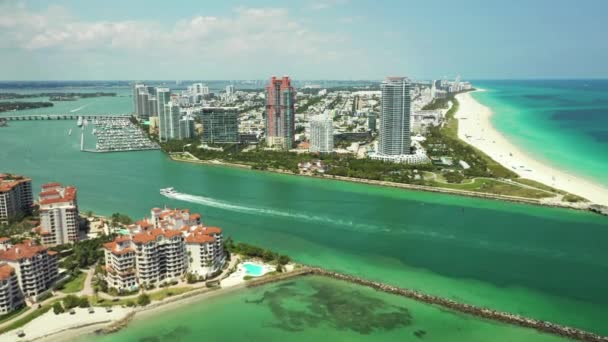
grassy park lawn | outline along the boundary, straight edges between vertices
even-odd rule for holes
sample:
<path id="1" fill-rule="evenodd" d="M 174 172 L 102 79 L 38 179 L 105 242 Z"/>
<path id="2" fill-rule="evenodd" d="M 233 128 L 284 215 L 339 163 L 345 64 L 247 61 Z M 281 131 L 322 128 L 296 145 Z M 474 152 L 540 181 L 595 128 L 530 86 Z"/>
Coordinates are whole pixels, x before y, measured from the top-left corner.
<path id="1" fill-rule="evenodd" d="M 82 272 L 76 277 L 70 281 L 66 283 L 61 291 L 64 293 L 75 293 L 80 291 L 84 288 L 84 284 L 87 276 L 87 272 Z"/>

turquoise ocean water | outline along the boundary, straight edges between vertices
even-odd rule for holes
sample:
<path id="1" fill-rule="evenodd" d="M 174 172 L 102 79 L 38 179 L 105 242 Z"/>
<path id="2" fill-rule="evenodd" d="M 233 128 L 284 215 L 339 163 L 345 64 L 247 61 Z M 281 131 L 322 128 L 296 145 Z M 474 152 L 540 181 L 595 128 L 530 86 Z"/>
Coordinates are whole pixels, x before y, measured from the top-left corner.
<path id="1" fill-rule="evenodd" d="M 119 211 L 137 218 L 147 215 L 153 206 L 186 207 L 202 214 L 204 222 L 222 227 L 234 239 L 261 245 L 291 255 L 295 260 L 489 307 L 576 326 L 608 335 L 608 293 L 605 285 L 608 281 L 608 219 L 590 213 L 371 186 L 235 169 L 172 162 L 159 151 L 128 153 L 92 154 L 80 152 L 77 134 L 67 135 L 69 128 L 76 129 L 75 122 L 65 121 L 11 122 L 7 128 L 0 128 L 0 170 L 28 175 L 33 178 L 35 189 L 44 182 L 57 181 L 78 186 L 80 207 L 107 215 Z M 426 339 L 444 336 L 454 329 L 462 334 L 453 338 L 459 341 L 493 341 L 495 336 L 514 336 L 505 340 L 540 340 L 540 336 L 519 331 L 505 332 L 503 325 L 486 325 L 471 317 L 449 314 L 420 304 L 406 303 L 392 296 L 383 296 L 378 304 L 386 310 L 372 314 L 362 309 L 375 299 L 356 300 L 356 295 L 338 296 L 334 293 L 358 291 L 367 297 L 368 291 L 340 283 L 297 282 L 290 291 L 270 287 L 254 293 L 244 292 L 238 296 L 197 303 L 185 311 L 191 315 L 179 320 L 160 316 L 125 330 L 115 341 L 148 340 L 152 327 L 162 327 L 167 341 L 182 333 L 184 342 L 197 339 L 186 332 L 209 328 L 236 334 L 232 327 L 237 326 L 271 340 L 285 340 L 285 333 L 295 339 L 308 340 L 321 336 L 334 336 L 336 340 L 365 339 L 394 339 L 395 334 L 417 340 L 415 330 L 427 331 Z M 91 99 L 58 103 L 55 107 L 17 113 L 60 113 L 88 105 L 78 112 L 91 114 L 129 112 L 132 104 L 127 89 L 124 97 Z M 506 102 L 500 83 L 479 85 L 493 90 L 485 100 Z M 353 322 L 359 314 L 372 319 L 372 332 L 365 334 Z M 159 188 L 173 186 L 184 195 L 179 200 L 167 199 L 159 194 Z M 317 318 L 338 309 L 352 313 L 321 325 Z M 223 313 L 217 317 L 236 317 L 232 324 L 219 325 L 208 316 L 215 312 Z M 297 307 L 312 314 L 284 316 L 293 320 L 286 323 L 279 317 Z M 405 308 L 410 311 L 414 324 L 393 317 Z M 284 293 L 293 293 L 296 300 L 279 305 L 272 298 L 282 298 Z M 261 299 L 265 290 L 271 294 L 260 306 L 246 305 Z M 287 324 L 293 331 L 276 326 L 276 322 Z M 495 120 L 501 120 L 502 112 L 496 109 Z"/>
<path id="2" fill-rule="evenodd" d="M 488 91 L 473 93 L 475 98 L 492 109 L 495 114 L 491 119 L 494 126 L 510 140 L 534 157 L 555 167 L 608 187 L 608 80 L 535 80 L 533 81 L 476 81 L 474 85 Z"/>

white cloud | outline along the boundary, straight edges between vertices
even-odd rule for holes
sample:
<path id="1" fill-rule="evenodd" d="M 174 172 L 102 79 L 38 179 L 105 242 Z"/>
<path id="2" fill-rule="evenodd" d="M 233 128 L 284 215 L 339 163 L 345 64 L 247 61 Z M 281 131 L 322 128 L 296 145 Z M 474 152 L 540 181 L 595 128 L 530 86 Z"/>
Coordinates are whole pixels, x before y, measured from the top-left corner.
<path id="1" fill-rule="evenodd" d="M 349 2 L 347 1 L 349 0 L 324 0 L 320 1 L 315 1 L 310 4 L 310 9 L 315 10 L 323 10 L 331 8 L 338 5 L 343 5 Z"/>
<path id="2" fill-rule="evenodd" d="M 58 8 L 50 8 L 42 12 L 31 12 L 24 6 L 0 5 L 0 45 L 29 50 L 53 49 L 74 51 L 83 50 L 102 50 L 145 51 L 152 54 L 159 51 L 178 56 L 182 53 L 204 52 L 222 55 L 240 53 L 267 54 L 270 50 L 274 54 L 295 55 L 301 53 L 322 51 L 336 43 L 345 42 L 344 37 L 318 32 L 306 27 L 290 16 L 286 9 L 276 8 L 237 8 L 231 16 L 222 17 L 206 16 L 197 16 L 177 21 L 168 27 L 164 27 L 157 23 L 144 21 L 83 21 Z"/>

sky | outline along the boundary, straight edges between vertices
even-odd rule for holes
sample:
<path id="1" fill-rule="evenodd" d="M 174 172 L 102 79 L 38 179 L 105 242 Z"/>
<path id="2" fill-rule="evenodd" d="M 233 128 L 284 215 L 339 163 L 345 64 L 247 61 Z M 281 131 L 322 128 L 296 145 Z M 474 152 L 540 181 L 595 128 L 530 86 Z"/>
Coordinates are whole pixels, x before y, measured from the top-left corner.
<path id="1" fill-rule="evenodd" d="M 604 0 L 457 0 L 319 0 L 283 1 L 182 0 L 178 1 L 126 0 L 0 0 L 0 80 L 212 80 L 265 79 L 272 75 L 288 75 L 296 79 L 377 80 L 389 75 L 401 75 L 416 79 L 428 79 L 460 75 L 464 79 L 603 78 L 608 78 L 608 46 L 606 42 L 608 1 Z"/>

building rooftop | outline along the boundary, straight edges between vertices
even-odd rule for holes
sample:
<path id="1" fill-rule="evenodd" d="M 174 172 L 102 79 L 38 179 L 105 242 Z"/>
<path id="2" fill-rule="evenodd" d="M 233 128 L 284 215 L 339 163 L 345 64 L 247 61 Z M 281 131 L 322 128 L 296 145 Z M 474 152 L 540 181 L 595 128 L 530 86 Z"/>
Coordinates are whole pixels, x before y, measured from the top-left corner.
<path id="1" fill-rule="evenodd" d="M 17 186 L 23 183 L 30 182 L 31 180 L 32 179 L 21 176 L 17 175 L 0 174 L 0 192 L 8 192 L 10 191 Z"/>
<path id="2" fill-rule="evenodd" d="M 39 195 L 39 204 L 44 205 L 74 201 L 76 197 L 76 188 L 72 186 L 68 186 L 62 189 L 54 189 L 62 185 L 58 183 L 49 183 L 42 186 L 43 190 Z M 53 184 L 53 186 L 46 186 L 50 184 Z"/>
<path id="3" fill-rule="evenodd" d="M 28 258 L 31 258 L 37 255 L 44 253 L 48 253 L 47 249 L 45 247 L 36 244 L 30 240 L 27 240 L 22 243 L 13 245 L 12 247 L 6 250 L 0 252 L 0 260 L 12 261 L 16 261 Z M 53 255 L 55 254 L 49 253 L 49 255 Z"/>
<path id="4" fill-rule="evenodd" d="M 14 268 L 7 264 L 3 264 L 1 265 L 0 266 L 0 280 L 5 280 L 9 278 L 13 275 L 14 275 Z"/>

